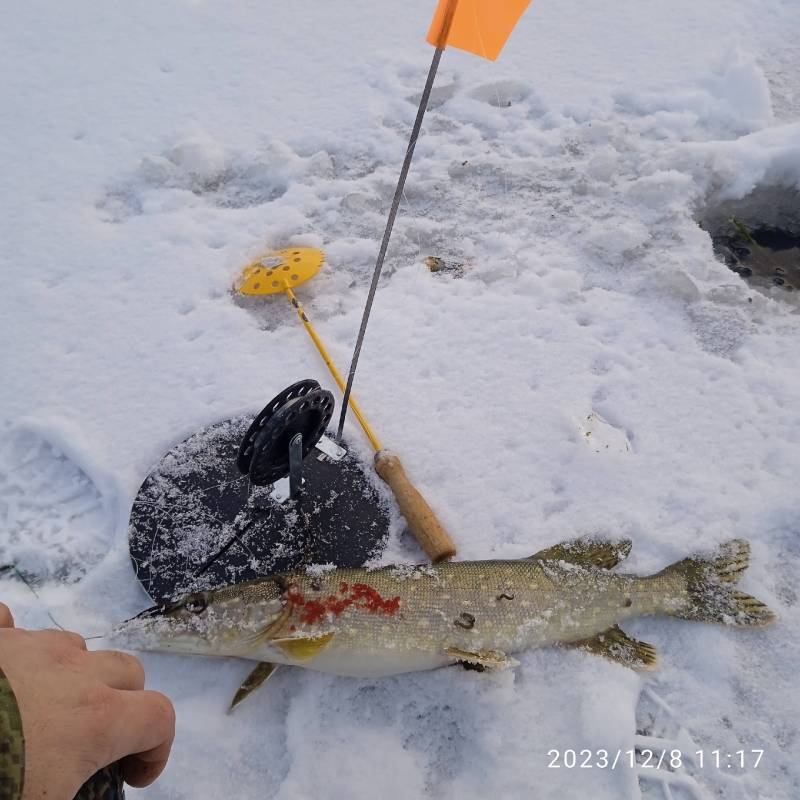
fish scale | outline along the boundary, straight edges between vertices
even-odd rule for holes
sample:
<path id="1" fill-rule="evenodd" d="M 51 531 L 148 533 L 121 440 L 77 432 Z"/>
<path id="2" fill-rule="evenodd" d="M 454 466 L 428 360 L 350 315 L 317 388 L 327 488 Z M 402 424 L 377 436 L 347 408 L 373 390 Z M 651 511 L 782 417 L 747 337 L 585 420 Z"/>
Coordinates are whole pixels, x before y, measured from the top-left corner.
<path id="1" fill-rule="evenodd" d="M 399 566 L 376 569 L 317 569 L 272 575 L 263 579 L 194 594 L 169 605 L 149 609 L 116 629 L 116 638 L 132 649 L 237 657 L 262 661 L 241 687 L 235 702 L 266 680 L 278 664 L 299 666 L 339 675 L 377 677 L 462 663 L 482 669 L 514 666 L 512 655 L 528 648 L 555 645 L 579 647 L 637 669 L 653 668 L 657 660 L 654 647 L 627 636 L 618 626 L 630 618 L 656 614 L 749 627 L 770 624 L 775 616 L 762 602 L 733 588 L 749 563 L 749 544 L 740 538 L 723 544 L 711 555 L 685 558 L 648 577 L 609 571 L 630 552 L 631 542 L 582 538 L 550 547 L 527 559 L 443 563 L 435 566 Z"/>
<path id="2" fill-rule="evenodd" d="M 450 563 L 406 573 L 391 568 L 376 570 L 336 570 L 316 577 L 301 573 L 281 576 L 291 589 L 288 596 L 302 598 L 303 604 L 293 603 L 290 615 L 273 636 L 317 637 L 334 634 L 324 651 L 314 659 L 314 668 L 339 674 L 378 676 L 441 666 L 459 660 L 447 655 L 448 647 L 464 651 L 500 651 L 513 654 L 529 647 L 581 640 L 624 619 L 658 610 L 669 587 L 663 580 L 604 573 L 598 569 L 572 570 L 557 562 L 529 562 L 516 560 Z M 384 610 L 355 601 L 336 614 L 337 606 L 355 586 L 369 586 L 385 604 L 398 599 L 396 610 Z M 266 641 L 253 653 L 263 660 L 294 663 L 276 644 Z M 310 603 L 331 609 L 312 621 L 303 613 Z M 626 606 L 626 600 L 635 596 L 638 603 Z M 565 597 L 564 588 L 569 588 L 570 598 Z"/>

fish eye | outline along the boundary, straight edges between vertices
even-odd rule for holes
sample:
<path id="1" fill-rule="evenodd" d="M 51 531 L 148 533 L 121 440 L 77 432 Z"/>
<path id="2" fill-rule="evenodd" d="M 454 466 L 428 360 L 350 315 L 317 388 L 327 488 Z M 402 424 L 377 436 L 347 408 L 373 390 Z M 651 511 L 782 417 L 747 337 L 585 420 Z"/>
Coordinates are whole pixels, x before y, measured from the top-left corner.
<path id="1" fill-rule="evenodd" d="M 185 601 L 183 605 L 184 608 L 191 613 L 196 614 L 200 614 L 207 609 L 208 599 L 207 593 L 197 593 L 189 596 Z"/>

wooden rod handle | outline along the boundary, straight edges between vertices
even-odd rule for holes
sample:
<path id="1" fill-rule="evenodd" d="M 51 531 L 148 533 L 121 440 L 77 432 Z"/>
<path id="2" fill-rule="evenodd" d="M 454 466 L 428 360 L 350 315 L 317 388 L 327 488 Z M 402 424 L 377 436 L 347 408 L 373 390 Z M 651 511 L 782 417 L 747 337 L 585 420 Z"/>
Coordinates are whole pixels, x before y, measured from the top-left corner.
<path id="1" fill-rule="evenodd" d="M 398 456 L 387 450 L 380 450 L 375 454 L 374 462 L 377 473 L 391 488 L 409 528 L 432 562 L 436 563 L 454 556 L 456 552 L 455 545 L 424 498 L 409 480 Z"/>

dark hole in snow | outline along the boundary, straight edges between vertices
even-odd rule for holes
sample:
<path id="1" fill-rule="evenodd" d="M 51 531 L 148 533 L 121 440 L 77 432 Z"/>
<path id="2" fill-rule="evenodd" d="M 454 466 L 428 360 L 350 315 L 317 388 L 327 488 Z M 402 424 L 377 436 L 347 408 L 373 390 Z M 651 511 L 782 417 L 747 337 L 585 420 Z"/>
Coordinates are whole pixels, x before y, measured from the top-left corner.
<path id="1" fill-rule="evenodd" d="M 738 274 L 755 288 L 771 296 L 800 302 L 800 192 L 791 188 L 775 186 L 758 187 L 742 199 L 724 201 L 705 209 L 698 223 L 710 234 L 715 252 L 731 270 Z"/>

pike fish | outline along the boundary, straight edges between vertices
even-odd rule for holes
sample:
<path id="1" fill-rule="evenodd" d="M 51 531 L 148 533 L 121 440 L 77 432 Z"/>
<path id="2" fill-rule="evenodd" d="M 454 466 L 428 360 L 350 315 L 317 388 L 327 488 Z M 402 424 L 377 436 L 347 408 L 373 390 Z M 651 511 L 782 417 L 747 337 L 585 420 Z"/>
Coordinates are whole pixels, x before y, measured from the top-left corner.
<path id="1" fill-rule="evenodd" d="M 115 638 L 131 649 L 245 658 L 260 662 L 237 692 L 232 707 L 272 675 L 277 665 L 292 665 L 345 676 L 379 677 L 458 664 L 481 671 L 516 666 L 513 655 L 528 648 L 557 645 L 585 649 L 636 669 L 652 669 L 658 660 L 653 646 L 627 636 L 618 625 L 634 617 L 662 614 L 685 619 L 748 627 L 770 624 L 776 617 L 762 602 L 734 588 L 749 562 L 749 544 L 740 538 L 724 543 L 712 555 L 687 557 L 648 577 L 610 572 L 631 550 L 631 541 L 581 538 L 550 547 L 526 559 L 443 563 L 438 565 L 298 571 L 192 594 L 169 604 L 148 609 L 117 628 Z"/>

